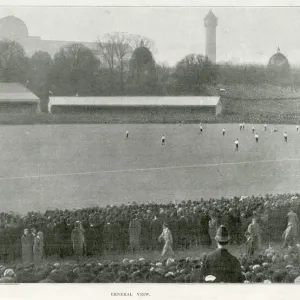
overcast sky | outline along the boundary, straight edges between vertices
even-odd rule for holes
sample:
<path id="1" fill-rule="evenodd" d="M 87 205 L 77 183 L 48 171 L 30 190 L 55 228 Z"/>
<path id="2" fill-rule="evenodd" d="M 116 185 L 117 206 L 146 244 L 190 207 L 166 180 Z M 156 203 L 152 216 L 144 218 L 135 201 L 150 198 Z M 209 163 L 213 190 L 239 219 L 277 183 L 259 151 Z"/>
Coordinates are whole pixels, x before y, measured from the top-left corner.
<path id="1" fill-rule="evenodd" d="M 146 36 L 155 42 L 155 50 L 154 55 L 157 62 L 165 62 L 172 65 L 189 53 L 197 53 L 204 54 L 205 46 L 205 32 L 203 20 L 210 8 L 196 7 L 158 7 L 154 8 L 144 7 L 22 7 L 0 7 L 0 18 L 10 15 L 18 17 L 26 23 L 29 31 L 29 35 L 40 36 L 44 39 L 80 41 L 95 41 L 97 37 L 111 31 L 119 31 Z M 213 7 L 213 12 L 218 17 L 217 38 L 217 61 L 252 62 L 266 64 L 270 56 L 275 53 L 278 46 L 281 48 L 281 52 L 287 56 L 291 64 L 300 64 L 300 8 L 235 8 Z"/>

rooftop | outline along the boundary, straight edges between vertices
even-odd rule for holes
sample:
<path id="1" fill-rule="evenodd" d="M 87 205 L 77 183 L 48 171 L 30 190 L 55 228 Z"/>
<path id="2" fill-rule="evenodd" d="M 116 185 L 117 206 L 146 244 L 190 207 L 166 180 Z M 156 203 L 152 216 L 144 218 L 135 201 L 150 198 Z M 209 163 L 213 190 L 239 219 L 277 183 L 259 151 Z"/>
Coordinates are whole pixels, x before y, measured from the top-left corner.
<path id="1" fill-rule="evenodd" d="M 202 96 L 166 97 L 156 97 L 137 96 L 133 97 L 50 97 L 49 105 L 51 106 L 55 105 L 70 106 L 76 105 L 77 106 L 216 106 L 220 100 L 219 96 Z"/>
<path id="2" fill-rule="evenodd" d="M 209 19 L 213 20 L 217 20 L 217 18 L 212 11 L 213 10 L 210 10 L 207 15 L 206 15 L 204 19 L 206 20 Z"/>
<path id="3" fill-rule="evenodd" d="M 35 103 L 39 102 L 39 98 L 28 89 L 24 86 L 18 83 L 0 83 L 0 101 L 3 102 L 30 102 Z"/>
<path id="4" fill-rule="evenodd" d="M 289 64 L 288 60 L 285 55 L 284 55 L 280 52 L 280 48 L 278 46 L 277 51 L 277 53 L 273 54 L 275 55 L 272 55 L 269 61 L 269 65 L 275 65 L 279 66 Z"/>

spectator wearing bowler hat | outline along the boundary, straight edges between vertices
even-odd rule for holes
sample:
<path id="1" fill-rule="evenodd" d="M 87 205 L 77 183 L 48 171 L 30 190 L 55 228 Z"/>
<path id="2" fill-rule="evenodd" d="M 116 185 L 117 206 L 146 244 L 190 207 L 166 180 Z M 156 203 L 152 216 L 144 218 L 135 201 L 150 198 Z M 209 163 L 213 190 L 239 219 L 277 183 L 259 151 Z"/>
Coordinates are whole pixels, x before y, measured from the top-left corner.
<path id="1" fill-rule="evenodd" d="M 235 283 L 241 283 L 244 281 L 242 273 L 241 265 L 237 258 L 230 254 L 227 249 L 227 246 L 230 239 L 228 233 L 227 229 L 223 224 L 218 228 L 215 239 L 218 245 L 218 249 L 208 254 L 203 263 L 201 270 L 201 274 L 203 279 L 208 275 L 212 275 L 216 278 L 214 282 Z"/>
<path id="2" fill-rule="evenodd" d="M 73 246 L 74 253 L 77 259 L 77 260 L 81 259 L 84 253 L 85 241 L 84 231 L 83 229 L 80 221 L 76 221 L 75 226 L 71 234 L 71 238 Z"/>

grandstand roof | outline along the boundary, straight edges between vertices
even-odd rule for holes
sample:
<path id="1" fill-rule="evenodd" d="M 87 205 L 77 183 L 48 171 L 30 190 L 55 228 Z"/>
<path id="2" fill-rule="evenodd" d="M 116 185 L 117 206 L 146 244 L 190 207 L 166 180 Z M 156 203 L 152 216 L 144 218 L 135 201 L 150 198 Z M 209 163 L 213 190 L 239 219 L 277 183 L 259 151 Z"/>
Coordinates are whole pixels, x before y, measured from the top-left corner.
<path id="1" fill-rule="evenodd" d="M 220 96 L 201 96 L 163 97 L 158 97 L 136 96 L 134 97 L 50 97 L 49 105 L 51 106 L 55 105 L 68 106 L 120 106 L 216 106 L 220 100 Z"/>
<path id="2" fill-rule="evenodd" d="M 35 95 L 28 89 L 24 86 L 18 83 L 0 83 L 0 102 L 18 102 L 31 103 L 35 103 L 39 102 L 39 98 Z"/>

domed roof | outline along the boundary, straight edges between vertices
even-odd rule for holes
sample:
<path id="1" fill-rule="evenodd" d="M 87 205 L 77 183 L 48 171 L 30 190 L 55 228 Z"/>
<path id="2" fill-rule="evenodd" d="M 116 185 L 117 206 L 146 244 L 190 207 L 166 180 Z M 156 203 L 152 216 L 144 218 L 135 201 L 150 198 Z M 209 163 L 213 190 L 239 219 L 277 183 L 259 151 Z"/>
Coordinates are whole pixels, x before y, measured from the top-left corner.
<path id="1" fill-rule="evenodd" d="M 287 59 L 285 55 L 284 55 L 280 52 L 280 48 L 278 46 L 277 53 L 273 54 L 269 61 L 269 66 L 276 66 L 289 65 L 288 59 Z"/>
<path id="2" fill-rule="evenodd" d="M 28 29 L 25 23 L 20 19 L 16 17 L 12 16 L 8 16 L 3 18 L 0 20 L 0 37 L 5 38 L 13 39 L 17 38 L 21 38 L 28 37 Z"/>
<path id="3" fill-rule="evenodd" d="M 148 48 L 144 46 L 144 44 L 143 39 L 140 44 L 140 47 L 136 48 L 134 52 L 133 53 L 132 59 L 137 60 L 135 61 L 139 64 L 137 65 L 144 64 L 153 63 L 153 57 L 151 52 Z"/>

